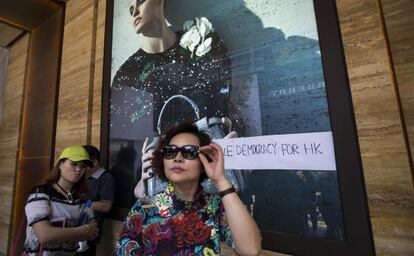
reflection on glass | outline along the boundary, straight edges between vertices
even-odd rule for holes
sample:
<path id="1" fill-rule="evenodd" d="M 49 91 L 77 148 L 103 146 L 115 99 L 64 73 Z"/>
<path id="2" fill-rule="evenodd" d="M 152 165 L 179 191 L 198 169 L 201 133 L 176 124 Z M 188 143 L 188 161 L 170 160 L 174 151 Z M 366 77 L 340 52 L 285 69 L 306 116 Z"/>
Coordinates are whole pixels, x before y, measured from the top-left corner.
<path id="1" fill-rule="evenodd" d="M 133 188 L 140 178 L 140 164 L 142 144 L 146 137 L 153 138 L 158 135 L 158 122 L 160 118 L 160 130 L 185 119 L 194 121 L 204 117 L 229 119 L 224 129 L 226 134 L 234 130 L 242 137 L 266 135 L 319 132 L 331 130 L 321 58 L 312 1 L 302 1 L 298 3 L 286 0 L 272 1 L 257 0 L 253 1 L 232 0 L 228 1 L 172 0 L 168 2 L 166 14 L 169 28 L 175 35 L 175 40 L 171 47 L 160 53 L 147 53 L 140 47 L 137 51 L 136 40 L 142 45 L 143 37 L 132 38 L 131 31 L 125 31 L 124 24 L 119 23 L 123 15 L 128 15 L 128 6 L 115 6 L 113 60 L 112 67 L 113 79 L 111 87 L 110 112 L 110 166 L 115 176 L 121 176 L 117 182 L 119 198 L 115 205 L 129 208 L 133 202 Z M 346 240 L 336 171 L 272 170 L 241 170 L 241 198 L 252 213 L 261 229 L 338 240 Z M 184 32 L 182 26 L 184 21 L 195 17 L 208 17 L 214 30 L 204 38 L 211 38 L 211 49 L 200 57 L 179 44 Z M 162 107 L 173 95 L 184 95 L 194 101 L 199 110 L 198 118 L 193 106 L 181 98 L 170 102 L 160 117 Z M 117 42 L 123 36 L 134 43 L 129 53 L 125 53 L 125 45 Z M 128 163 L 122 164 L 122 151 L 132 151 Z"/>
<path id="2" fill-rule="evenodd" d="M 275 174 L 271 174 L 267 171 L 254 171 L 254 174 L 244 180 L 247 180 L 246 189 L 242 194 L 244 202 L 250 206 L 250 210 L 257 221 L 261 229 L 305 235 L 321 237 L 338 240 L 345 240 L 344 231 L 338 187 L 336 185 L 337 180 L 336 173 L 332 172 L 304 171 L 279 171 Z M 261 189 L 252 184 L 260 183 Z"/>

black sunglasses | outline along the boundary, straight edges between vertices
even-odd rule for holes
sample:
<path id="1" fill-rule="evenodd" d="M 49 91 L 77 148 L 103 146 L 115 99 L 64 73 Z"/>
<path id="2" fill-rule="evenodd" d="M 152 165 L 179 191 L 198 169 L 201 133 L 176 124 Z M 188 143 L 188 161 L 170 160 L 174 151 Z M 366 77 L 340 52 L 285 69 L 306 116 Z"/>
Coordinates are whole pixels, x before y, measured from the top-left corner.
<path id="1" fill-rule="evenodd" d="M 163 155 L 164 159 L 174 159 L 177 155 L 179 151 L 185 160 L 193 160 L 199 157 L 199 147 L 194 145 L 185 145 L 181 147 L 177 147 L 176 145 L 167 145 L 160 151 Z"/>

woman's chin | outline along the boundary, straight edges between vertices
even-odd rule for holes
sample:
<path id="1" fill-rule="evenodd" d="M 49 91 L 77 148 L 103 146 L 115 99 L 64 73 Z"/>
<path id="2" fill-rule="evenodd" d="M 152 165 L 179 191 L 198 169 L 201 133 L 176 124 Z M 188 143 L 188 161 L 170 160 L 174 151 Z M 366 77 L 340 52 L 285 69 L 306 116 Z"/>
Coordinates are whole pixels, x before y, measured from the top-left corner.
<path id="1" fill-rule="evenodd" d="M 70 181 L 68 182 L 74 183 L 78 182 L 80 180 L 81 176 L 82 175 L 76 176 L 78 175 L 74 176 L 67 180 Z"/>
<path id="2" fill-rule="evenodd" d="M 183 177 L 179 177 L 179 175 L 175 174 L 171 175 L 168 175 L 167 178 L 170 182 L 174 184 L 175 183 L 180 183 L 184 181 L 185 183 L 185 179 Z"/>
<path id="3" fill-rule="evenodd" d="M 181 176 L 176 174 L 172 174 L 174 175 L 169 175 L 169 177 L 167 177 L 170 182 L 174 184 L 190 184 L 194 182 L 197 182 L 197 180 L 193 178 Z"/>

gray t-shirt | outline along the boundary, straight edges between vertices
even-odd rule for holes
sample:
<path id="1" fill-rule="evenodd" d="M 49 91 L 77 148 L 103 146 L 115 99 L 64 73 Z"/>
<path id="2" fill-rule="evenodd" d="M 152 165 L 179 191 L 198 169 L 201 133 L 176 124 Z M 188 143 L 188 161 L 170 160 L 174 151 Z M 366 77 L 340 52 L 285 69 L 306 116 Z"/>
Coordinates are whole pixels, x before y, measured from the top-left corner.
<path id="1" fill-rule="evenodd" d="M 115 183 L 114 179 L 111 174 L 107 172 L 104 168 L 100 168 L 93 173 L 88 179 L 90 189 L 90 193 L 89 198 L 92 202 L 97 201 L 113 202 L 114 198 L 115 188 Z M 94 211 L 95 219 L 97 222 L 99 230 L 100 230 L 99 235 L 94 241 L 99 242 L 104 220 L 106 214 L 102 212 Z"/>

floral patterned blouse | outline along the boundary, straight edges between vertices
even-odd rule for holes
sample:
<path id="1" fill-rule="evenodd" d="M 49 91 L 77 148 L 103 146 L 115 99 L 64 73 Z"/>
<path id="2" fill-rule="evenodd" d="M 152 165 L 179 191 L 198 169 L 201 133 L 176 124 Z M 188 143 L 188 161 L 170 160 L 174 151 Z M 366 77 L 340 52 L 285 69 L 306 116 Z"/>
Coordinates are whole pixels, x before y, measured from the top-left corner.
<path id="1" fill-rule="evenodd" d="M 219 196 L 206 193 L 200 185 L 193 202 L 186 202 L 176 193 L 172 184 L 168 183 L 166 190 L 158 194 L 151 199 L 149 204 L 137 202 L 132 208 L 127 217 L 120 234 L 120 239 L 117 245 L 116 251 L 116 255 L 126 256 L 135 255 L 193 255 L 195 256 L 220 255 L 220 241 L 225 241 L 229 247 L 235 248 L 229 227 L 224 214 L 224 208 Z"/>

